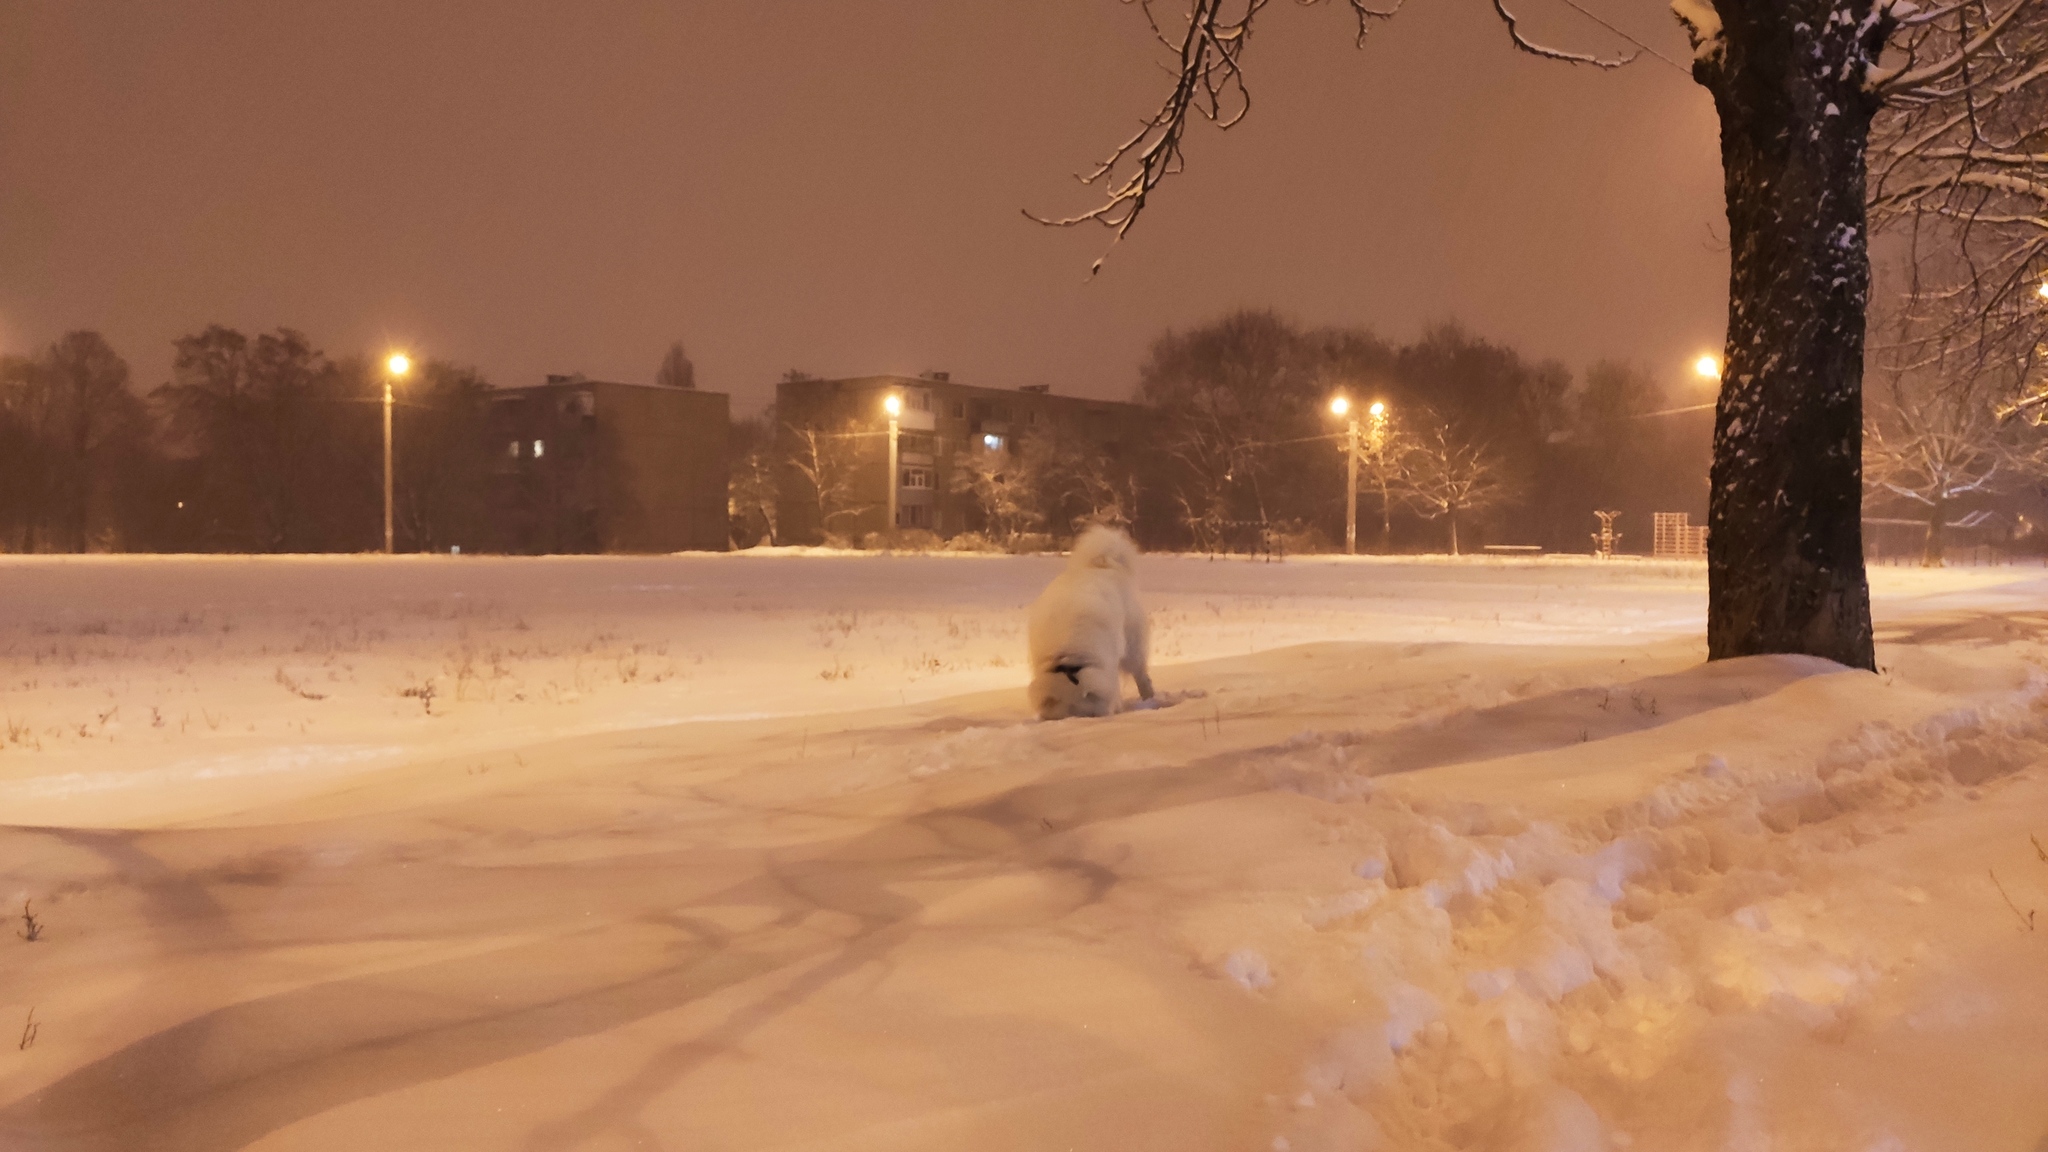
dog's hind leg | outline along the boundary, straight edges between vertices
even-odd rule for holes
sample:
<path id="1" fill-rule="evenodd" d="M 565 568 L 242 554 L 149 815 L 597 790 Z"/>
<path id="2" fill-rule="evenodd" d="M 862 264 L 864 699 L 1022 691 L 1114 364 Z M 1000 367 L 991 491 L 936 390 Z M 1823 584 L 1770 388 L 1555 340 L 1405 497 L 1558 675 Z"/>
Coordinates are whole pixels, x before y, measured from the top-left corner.
<path id="1" fill-rule="evenodd" d="M 1134 617 L 1127 627 L 1126 650 L 1122 663 L 1124 669 L 1132 675 L 1142 699 L 1150 700 L 1156 697 L 1148 669 L 1149 626 L 1142 614 Z"/>

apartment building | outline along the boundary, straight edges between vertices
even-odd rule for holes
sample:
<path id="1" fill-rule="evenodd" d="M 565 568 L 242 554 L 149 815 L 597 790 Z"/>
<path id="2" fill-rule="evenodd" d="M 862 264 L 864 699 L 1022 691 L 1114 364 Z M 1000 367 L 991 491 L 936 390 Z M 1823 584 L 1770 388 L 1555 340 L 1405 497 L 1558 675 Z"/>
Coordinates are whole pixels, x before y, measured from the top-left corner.
<path id="1" fill-rule="evenodd" d="M 686 550 L 725 550 L 729 545 L 727 488 L 730 415 L 727 395 L 680 388 L 590 380 L 578 375 L 551 375 L 540 385 L 498 390 L 486 424 L 493 450 L 500 452 L 493 493 L 490 550 L 525 554 L 611 552 L 661 553 Z"/>
<path id="2" fill-rule="evenodd" d="M 1055 433 L 1079 441 L 1113 460 L 1129 451 L 1143 409 L 1136 404 L 1054 395 L 1046 385 L 1010 390 L 956 383 L 943 371 L 916 376 L 882 375 L 831 380 L 787 379 L 777 389 L 778 518 L 783 538 L 796 543 L 819 542 L 829 534 L 855 541 L 887 527 L 888 484 L 897 485 L 897 528 L 928 530 L 946 538 L 979 527 L 979 511 L 971 497 L 954 489 L 953 478 L 969 453 L 1013 455 L 1034 435 Z M 897 474 L 889 476 L 887 397 L 899 398 Z"/>

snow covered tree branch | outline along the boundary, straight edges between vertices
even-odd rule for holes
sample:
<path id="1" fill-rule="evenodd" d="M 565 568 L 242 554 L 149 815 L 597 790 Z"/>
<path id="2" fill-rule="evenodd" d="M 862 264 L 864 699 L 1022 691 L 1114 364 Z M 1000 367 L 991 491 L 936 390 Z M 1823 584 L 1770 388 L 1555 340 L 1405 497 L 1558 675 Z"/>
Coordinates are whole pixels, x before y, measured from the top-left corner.
<path id="1" fill-rule="evenodd" d="M 1980 365 L 2002 367 L 2033 358 L 2047 331 L 2048 305 L 2038 288 L 2048 277 L 2048 7 L 2037 0 L 1964 0 L 1903 18 L 1896 54 L 1902 61 L 1871 81 L 1889 100 L 1872 127 L 1870 200 L 1873 224 L 1901 231 L 1912 243 L 1913 271 L 1907 307 L 1922 324 L 1920 351 L 1924 360 L 1968 355 Z"/>

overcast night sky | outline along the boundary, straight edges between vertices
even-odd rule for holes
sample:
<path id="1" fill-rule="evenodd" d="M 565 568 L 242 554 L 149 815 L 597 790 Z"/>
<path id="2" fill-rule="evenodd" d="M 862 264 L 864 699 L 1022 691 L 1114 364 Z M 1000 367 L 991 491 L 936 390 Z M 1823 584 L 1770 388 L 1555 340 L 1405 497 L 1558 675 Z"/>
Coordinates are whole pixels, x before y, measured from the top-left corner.
<path id="1" fill-rule="evenodd" d="M 1092 203 L 1072 180 L 1159 101 L 1166 79 L 1138 11 L 1115 0 L 582 0 L 333 0 L 315 5 L 264 0 L 0 0 L 0 350 L 22 352 L 76 326 L 102 329 L 150 387 L 168 376 L 170 340 L 206 324 L 302 328 L 333 356 L 401 346 L 480 367 L 499 385 L 529 384 L 548 371 L 647 381 L 671 339 L 687 343 L 704 386 L 753 411 L 790 367 L 828 376 L 946 368 L 964 382 L 1122 396 L 1152 338 L 1241 305 L 1272 306 L 1305 323 L 1365 323 L 1398 340 L 1443 317 L 1575 368 L 1607 355 L 1639 360 L 1677 383 L 1694 354 L 1717 348 L 1724 323 L 1726 261 L 1713 106 L 1687 76 L 1650 56 L 1614 74 L 1516 55 L 1485 0 L 1416 0 L 1356 51 L 1343 4 L 1270 6 L 1249 55 L 1255 108 L 1236 131 L 1194 130 L 1188 174 L 1172 179 L 1094 284 L 1085 275 L 1108 233 L 1050 231 L 1019 212 L 1069 213 Z M 1663 2 L 1600 0 L 1591 7 L 1674 57 L 1686 50 Z M 1624 45 L 1556 0 L 1522 0 L 1539 33 L 1585 51 Z"/>

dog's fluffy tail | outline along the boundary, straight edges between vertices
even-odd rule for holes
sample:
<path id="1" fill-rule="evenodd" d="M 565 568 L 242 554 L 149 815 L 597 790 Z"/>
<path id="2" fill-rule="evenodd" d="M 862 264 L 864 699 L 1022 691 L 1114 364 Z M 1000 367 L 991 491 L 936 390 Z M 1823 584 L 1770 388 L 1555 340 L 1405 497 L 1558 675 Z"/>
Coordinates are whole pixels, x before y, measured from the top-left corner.
<path id="1" fill-rule="evenodd" d="M 1116 529 L 1098 525 L 1088 529 L 1076 539 L 1069 557 L 1069 566 L 1075 568 L 1094 567 L 1116 569 L 1128 574 L 1135 574 L 1137 548 L 1126 534 Z"/>

